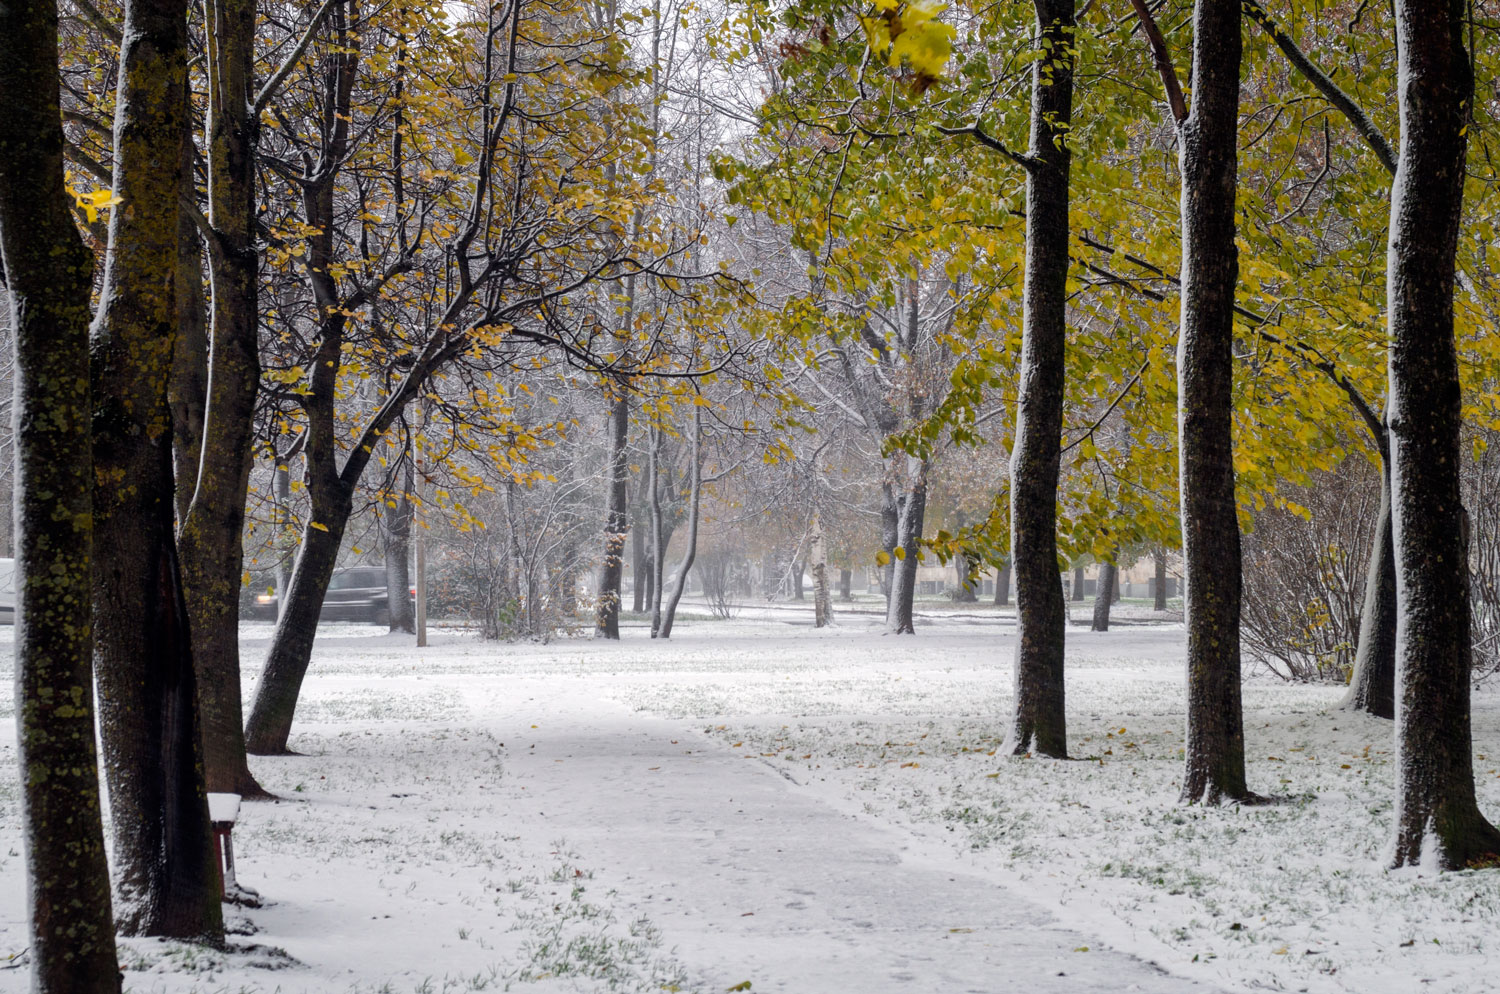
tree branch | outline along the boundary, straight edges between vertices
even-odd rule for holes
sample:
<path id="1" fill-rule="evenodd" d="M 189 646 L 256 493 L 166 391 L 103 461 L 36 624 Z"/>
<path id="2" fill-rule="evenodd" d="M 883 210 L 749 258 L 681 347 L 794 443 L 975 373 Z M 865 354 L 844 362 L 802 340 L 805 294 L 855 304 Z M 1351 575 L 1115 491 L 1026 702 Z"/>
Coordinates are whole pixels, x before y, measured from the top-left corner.
<path id="1" fill-rule="evenodd" d="M 1308 58 L 1292 38 L 1275 23 L 1257 0 L 1242 0 L 1245 11 L 1277 45 L 1294 68 L 1304 76 L 1326 100 L 1344 114 L 1389 173 L 1394 174 L 1397 167 L 1397 156 L 1384 135 L 1359 105 L 1326 74 Z"/>
<path id="2" fill-rule="evenodd" d="M 1003 143 L 983 130 L 977 121 L 974 125 L 958 128 L 936 126 L 937 132 L 950 136 L 971 135 L 982 145 L 1005 156 L 1029 171 L 1037 168 L 1037 161 L 1030 155 L 1015 152 Z"/>
<path id="3" fill-rule="evenodd" d="M 1151 48 L 1156 68 L 1163 82 L 1167 98 L 1176 125 L 1181 126 L 1188 116 L 1188 110 L 1179 79 L 1163 36 L 1144 0 L 1130 0 Z"/>
<path id="4" fill-rule="evenodd" d="M 1383 455 L 1388 451 L 1388 431 L 1385 423 L 1349 376 L 1317 348 L 1304 341 L 1287 339 L 1264 329 L 1270 323 L 1267 317 L 1235 303 L 1234 312 L 1254 324 L 1254 333 L 1263 341 L 1278 346 L 1322 373 L 1344 392 L 1369 432 L 1374 443 Z M 1109 246 L 1082 235 L 1082 243 L 1111 255 L 1116 254 L 1171 284 L 1180 287 L 1180 280 L 1145 260 L 1127 253 L 1121 253 Z M 1166 295 L 1147 287 L 1142 287 L 1117 274 L 1075 258 L 1086 269 L 1109 280 L 1111 284 L 1124 287 L 1141 296 L 1160 302 L 1166 299 Z"/>
<path id="5" fill-rule="evenodd" d="M 123 36 L 120 27 L 108 18 L 89 0 L 74 0 L 74 4 L 93 25 L 117 45 L 121 43 Z"/>
<path id="6" fill-rule="evenodd" d="M 1061 449 L 1059 455 L 1065 454 L 1088 438 L 1092 437 L 1138 382 L 1150 363 L 1149 357 L 1142 364 L 1106 409 L 1083 434 Z"/>
<path id="7" fill-rule="evenodd" d="M 342 0 L 324 0 L 323 4 L 316 10 L 306 29 L 291 52 L 257 94 L 251 108 L 251 117 L 256 118 L 288 77 L 307 50 L 323 21 L 331 11 Z"/>

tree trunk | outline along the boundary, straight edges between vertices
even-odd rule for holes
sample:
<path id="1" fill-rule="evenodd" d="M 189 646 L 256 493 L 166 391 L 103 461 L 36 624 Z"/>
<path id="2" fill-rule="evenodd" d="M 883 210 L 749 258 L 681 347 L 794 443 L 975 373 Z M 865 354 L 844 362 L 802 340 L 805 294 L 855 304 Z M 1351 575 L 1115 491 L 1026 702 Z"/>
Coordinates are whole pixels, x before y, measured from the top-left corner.
<path id="1" fill-rule="evenodd" d="M 844 602 L 850 602 L 853 600 L 852 593 L 852 570 L 847 568 L 840 568 L 839 573 L 839 599 Z"/>
<path id="2" fill-rule="evenodd" d="M 1395 670 L 1397 617 L 1398 613 L 1396 572 L 1392 530 L 1390 460 L 1383 454 L 1381 462 L 1381 488 L 1379 513 L 1368 562 L 1355 663 L 1351 675 L 1349 691 L 1342 703 L 1341 707 L 1388 719 L 1395 717 Z"/>
<path id="3" fill-rule="evenodd" d="M 1182 255 L 1181 323 L 1178 356 L 1181 505 L 1186 583 L 1188 714 L 1182 801 L 1208 803 L 1250 799 L 1245 776 L 1240 680 L 1241 557 L 1232 450 L 1233 307 L 1237 275 L 1235 212 L 1239 83 L 1242 44 L 1239 0 L 1197 0 L 1194 15 L 1191 111 L 1180 127 Z"/>
<path id="4" fill-rule="evenodd" d="M 182 524 L 179 541 L 183 585 L 191 626 L 208 790 L 252 797 L 267 796 L 248 770 L 244 745 L 238 632 L 245 504 L 253 458 L 253 427 L 260 372 L 258 329 L 258 258 L 255 246 L 255 123 L 250 112 L 256 5 L 252 0 L 214 0 L 209 6 L 212 21 L 207 32 L 209 219 L 214 235 L 210 256 L 213 295 L 209 380 L 202 449 L 212 457 L 201 461 L 192 503 Z"/>
<path id="5" fill-rule="evenodd" d="M 130 208 L 111 211 L 104 281 L 90 343 L 93 389 L 94 504 L 93 613 L 94 657 L 113 826 L 117 925 L 124 934 L 223 940 L 216 862 L 204 787 L 191 640 L 182 595 L 173 524 L 175 505 L 168 382 L 172 374 L 176 328 L 181 141 L 187 104 L 186 0 L 129 0 L 125 5 L 114 141 L 114 195 Z"/>
<path id="6" fill-rule="evenodd" d="M 659 634 L 661 638 L 670 638 L 678 604 L 687 587 L 688 577 L 696 556 L 699 529 L 702 480 L 700 408 L 695 405 L 693 411 L 691 446 L 692 472 L 689 497 L 687 542 L 682 561 L 678 568 L 672 592 L 663 613 Z"/>
<path id="7" fill-rule="evenodd" d="M 651 568 L 646 543 L 647 528 L 641 526 L 638 516 L 630 531 L 631 555 L 631 569 L 633 582 L 632 611 L 636 614 L 642 614 L 649 603 L 648 594 L 650 587 Z M 643 473 L 642 484 L 643 495 L 637 506 L 644 503 L 644 491 L 647 481 Z"/>
<path id="8" fill-rule="evenodd" d="M 1012 487 L 1011 543 L 1017 600 L 1017 632 L 1014 667 L 1014 714 L 1004 749 L 1015 755 L 1034 753 L 1063 759 L 1067 755 L 1064 680 L 1065 607 L 1057 575 L 1056 508 L 1064 395 L 1067 283 L 1069 265 L 1069 182 L 1075 10 L 1074 0 L 1034 0 L 1038 28 L 1045 57 L 1033 63 L 1029 167 L 1027 171 L 1026 251 L 1023 297 L 1023 324 L 1015 441 L 1009 473 Z"/>
<path id="9" fill-rule="evenodd" d="M 806 564 L 803 560 L 794 559 L 791 564 L 791 578 L 793 586 L 793 598 L 799 601 L 805 601 L 805 576 Z"/>
<path id="10" fill-rule="evenodd" d="M 902 503 L 898 534 L 899 547 L 903 556 L 896 561 L 887 613 L 887 632 L 893 634 L 914 634 L 914 601 L 917 569 L 920 559 L 920 542 L 924 525 L 928 465 L 926 461 L 908 457 L 909 489 Z"/>
<path id="11" fill-rule="evenodd" d="M 209 350 L 206 301 L 203 278 L 203 255 L 197 225 L 187 210 L 178 210 L 178 265 L 175 282 L 178 318 L 173 360 L 174 368 L 168 388 L 172 413 L 177 521 L 179 525 L 186 519 L 198 481 L 209 375 Z M 182 199 L 196 203 L 196 184 L 193 170 L 196 157 L 191 110 L 182 115 L 180 182 Z"/>
<path id="12" fill-rule="evenodd" d="M 811 525 L 809 553 L 813 582 L 815 628 L 821 628 L 832 624 L 832 611 L 829 585 L 826 546 L 819 514 L 814 510 Z"/>
<path id="13" fill-rule="evenodd" d="M 16 727 L 21 774 L 21 819 L 27 887 L 31 988 L 33 994 L 118 994 L 120 989 L 98 787 L 90 621 L 90 568 L 92 469 L 89 429 L 88 326 L 94 259 L 81 243 L 66 204 L 59 95 L 57 13 L 54 3 L 0 5 L 0 156 L 0 240 L 15 347 L 16 511 L 17 527 Z"/>
<path id="14" fill-rule="evenodd" d="M 889 610 L 897 561 L 894 557 L 895 550 L 899 543 L 900 506 L 892 483 L 887 479 L 882 488 L 881 523 L 881 550 L 889 557 L 884 565 L 880 566 L 877 573 L 879 584 Z"/>
<path id="15" fill-rule="evenodd" d="M 652 558 L 651 570 L 652 586 L 649 604 L 651 612 L 650 633 L 652 638 L 658 637 L 661 621 L 665 545 L 661 499 L 660 470 L 661 428 L 654 426 L 649 431 L 648 471 L 649 481 L 648 508 L 650 519 L 651 554 Z"/>
<path id="16" fill-rule="evenodd" d="M 289 755 L 288 740 L 301 687 L 310 659 L 324 597 L 335 567 L 343 536 L 352 507 L 352 495 L 346 487 L 336 487 L 331 494 L 313 488 L 311 516 L 303 535 L 293 574 L 245 730 L 247 751 L 257 755 Z"/>
<path id="17" fill-rule="evenodd" d="M 621 595 L 622 561 L 629 523 L 627 499 L 629 403 L 628 384 L 614 383 L 609 416 L 609 486 L 606 511 L 604 553 L 595 612 L 595 636 L 610 639 L 619 639 L 619 611 Z"/>
<path id="18" fill-rule="evenodd" d="M 1074 567 L 1070 591 L 1071 600 L 1077 602 L 1085 601 L 1085 570 L 1083 566 Z"/>
<path id="19" fill-rule="evenodd" d="M 1401 129 L 1399 164 L 1393 185 L 1388 247 L 1389 423 L 1392 445 L 1392 518 L 1399 608 L 1397 674 L 1397 775 L 1393 862 L 1396 866 L 1432 863 L 1447 870 L 1500 861 L 1500 832 L 1479 812 L 1475 795 L 1470 718 L 1471 643 L 1467 559 L 1467 516 L 1461 504 L 1461 392 L 1455 345 L 1453 300 L 1457 243 L 1461 224 L 1468 127 L 1472 126 L 1473 72 L 1464 44 L 1465 5 L 1457 0 L 1395 0 Z"/>
<path id="20" fill-rule="evenodd" d="M 411 581 L 409 568 L 413 508 L 410 496 L 414 488 L 413 460 L 409 440 L 397 481 L 398 494 L 395 498 L 396 508 L 384 507 L 382 515 L 388 608 L 389 632 L 415 633 L 415 622 L 411 597 Z"/>
<path id="21" fill-rule="evenodd" d="M 1167 608 L 1167 582 L 1166 553 L 1164 549 L 1158 548 L 1153 555 L 1154 569 L 1154 587 L 1153 594 L 1154 600 L 1153 607 L 1156 612 L 1164 612 Z"/>
<path id="22" fill-rule="evenodd" d="M 1112 603 L 1119 603 L 1123 598 L 1120 574 L 1117 564 L 1113 570 L 1113 577 L 1110 584 L 1110 595 Z"/>
<path id="23" fill-rule="evenodd" d="M 295 539 L 290 536 L 291 506 L 291 484 L 290 455 L 283 456 L 277 455 L 273 472 L 273 545 L 275 553 L 274 579 L 277 605 L 276 620 L 281 619 L 290 583 L 291 563 L 287 553 L 295 551 Z"/>
<path id="24" fill-rule="evenodd" d="M 968 603 L 976 603 L 978 599 L 976 589 L 979 561 L 978 557 L 971 553 L 965 552 L 955 560 L 956 582 L 955 602 Z"/>
<path id="25" fill-rule="evenodd" d="M 1111 605 L 1114 599 L 1113 595 L 1117 587 L 1118 568 L 1113 562 L 1102 562 L 1100 566 L 1100 572 L 1093 611 L 1091 627 L 1091 631 L 1104 632 L 1109 631 Z"/>
<path id="26" fill-rule="evenodd" d="M 999 606 L 1008 606 L 1010 599 L 1011 567 L 1009 561 L 996 570 L 994 597 L 994 605 Z"/>

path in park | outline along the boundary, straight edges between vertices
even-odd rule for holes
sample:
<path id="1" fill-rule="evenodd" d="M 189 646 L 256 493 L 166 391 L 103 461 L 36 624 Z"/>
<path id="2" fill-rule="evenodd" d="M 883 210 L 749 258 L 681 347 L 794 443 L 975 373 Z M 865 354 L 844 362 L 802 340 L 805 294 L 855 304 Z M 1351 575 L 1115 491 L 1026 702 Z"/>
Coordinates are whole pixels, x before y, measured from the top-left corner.
<path id="1" fill-rule="evenodd" d="M 840 811 L 771 766 L 700 733 L 691 721 L 668 721 L 630 712 L 569 681 L 565 686 L 530 684 L 523 706 L 537 727 L 510 739 L 506 789 L 532 845 L 549 844 L 562 835 L 583 864 L 598 869 L 594 886 L 609 886 L 632 912 L 648 916 L 706 990 L 724 990 L 748 980 L 753 991 L 784 991 L 798 994 L 1014 992 L 1211 993 L 1207 985 L 1168 975 L 1151 963 L 1105 947 L 1097 938 L 1060 928 L 1039 905 L 977 874 L 959 857 L 896 827 Z"/>

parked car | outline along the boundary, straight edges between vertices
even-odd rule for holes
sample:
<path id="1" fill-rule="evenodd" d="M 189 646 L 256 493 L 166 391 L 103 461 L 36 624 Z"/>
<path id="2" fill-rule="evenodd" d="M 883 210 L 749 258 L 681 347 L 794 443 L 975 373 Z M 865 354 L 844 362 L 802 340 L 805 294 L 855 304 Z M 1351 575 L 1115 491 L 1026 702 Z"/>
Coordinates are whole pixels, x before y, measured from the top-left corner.
<path id="1" fill-rule="evenodd" d="M 0 558 L 0 624 L 14 624 L 16 619 L 16 567 L 15 560 L 10 558 Z"/>
<path id="2" fill-rule="evenodd" d="M 376 624 L 387 624 L 389 620 L 389 602 L 386 581 L 386 572 L 384 566 L 356 566 L 336 569 L 331 579 L 321 609 L 320 620 L 342 620 L 365 621 Z M 279 591 L 269 591 L 255 596 L 251 614 L 256 617 L 271 620 L 277 619 L 279 608 Z M 408 595 L 414 597 L 414 590 Z"/>

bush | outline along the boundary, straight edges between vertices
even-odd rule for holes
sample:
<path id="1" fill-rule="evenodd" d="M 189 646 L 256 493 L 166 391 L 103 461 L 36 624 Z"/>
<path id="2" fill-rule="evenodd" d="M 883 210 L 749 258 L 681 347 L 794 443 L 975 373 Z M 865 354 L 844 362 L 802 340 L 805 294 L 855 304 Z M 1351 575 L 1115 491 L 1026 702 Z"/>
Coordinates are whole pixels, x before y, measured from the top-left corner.
<path id="1" fill-rule="evenodd" d="M 727 619 L 738 613 L 740 606 L 735 596 L 735 590 L 745 581 L 748 571 L 744 557 L 736 550 L 714 548 L 699 553 L 695 561 L 693 571 L 701 583 L 711 612 L 717 617 Z"/>
<path id="2" fill-rule="evenodd" d="M 1243 558 L 1242 644 L 1248 655 L 1288 680 L 1346 682 L 1351 672 L 1357 647 L 1366 565 L 1379 510 L 1379 480 L 1377 471 L 1361 456 L 1351 456 L 1333 471 L 1320 474 L 1310 487 L 1282 487 L 1286 505 L 1256 512 L 1253 531 L 1244 537 Z"/>

